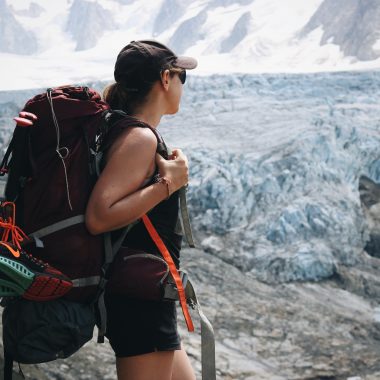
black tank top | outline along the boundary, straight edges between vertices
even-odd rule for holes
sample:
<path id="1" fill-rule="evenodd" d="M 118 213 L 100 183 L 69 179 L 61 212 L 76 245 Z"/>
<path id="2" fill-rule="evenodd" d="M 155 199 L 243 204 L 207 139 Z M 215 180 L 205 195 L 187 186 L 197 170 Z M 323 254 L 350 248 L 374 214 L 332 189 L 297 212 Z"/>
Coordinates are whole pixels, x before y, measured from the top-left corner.
<path id="1" fill-rule="evenodd" d="M 177 267 L 179 267 L 182 238 L 181 228 L 179 228 L 179 191 L 172 194 L 168 199 L 161 202 L 149 211 L 148 215 L 161 238 L 165 244 Z M 128 233 L 123 243 L 124 246 L 145 251 L 145 252 L 155 254 L 161 256 L 161 254 L 151 238 L 141 219 Z M 118 122 L 114 123 L 105 140 L 102 144 L 105 155 L 107 151 L 123 130 L 132 126 L 151 127 L 145 123 L 131 116 L 124 115 Z M 157 169 L 150 181 L 144 186 L 149 186 L 157 181 Z M 118 234 L 115 230 L 116 236 Z"/>
<path id="2" fill-rule="evenodd" d="M 165 244 L 173 259 L 177 267 L 179 267 L 180 259 L 180 253 L 182 241 L 182 235 L 179 231 L 178 225 L 179 221 L 179 192 L 177 191 L 171 195 L 169 199 L 162 201 L 149 212 L 148 215 L 152 223 Z M 124 241 L 123 245 L 131 248 L 140 249 L 146 252 L 161 255 L 154 242 L 151 238 L 142 221 L 139 221 L 128 233 Z"/>

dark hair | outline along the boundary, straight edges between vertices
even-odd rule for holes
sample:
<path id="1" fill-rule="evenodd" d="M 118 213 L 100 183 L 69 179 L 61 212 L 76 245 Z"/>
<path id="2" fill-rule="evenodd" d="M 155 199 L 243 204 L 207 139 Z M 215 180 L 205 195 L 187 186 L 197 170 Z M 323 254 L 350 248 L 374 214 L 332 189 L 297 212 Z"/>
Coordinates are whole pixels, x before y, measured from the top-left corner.
<path id="1" fill-rule="evenodd" d="M 118 109 L 130 114 L 139 106 L 143 104 L 146 100 L 147 96 L 151 90 L 154 84 L 161 77 L 157 76 L 156 79 L 149 80 L 145 79 L 140 81 L 138 88 L 127 88 L 124 84 L 116 82 L 107 86 L 103 92 L 103 99 L 110 105 L 111 109 Z M 160 74 L 161 76 L 161 72 L 168 69 L 171 77 L 182 70 L 173 66 L 167 63 L 161 70 Z"/>
<path id="2" fill-rule="evenodd" d="M 115 109 L 122 110 L 128 114 L 132 113 L 135 108 L 139 105 L 143 103 L 153 84 L 153 82 L 148 91 L 129 91 L 121 84 L 116 82 L 109 85 L 104 89 L 103 94 L 103 99 L 110 105 L 111 109 Z"/>

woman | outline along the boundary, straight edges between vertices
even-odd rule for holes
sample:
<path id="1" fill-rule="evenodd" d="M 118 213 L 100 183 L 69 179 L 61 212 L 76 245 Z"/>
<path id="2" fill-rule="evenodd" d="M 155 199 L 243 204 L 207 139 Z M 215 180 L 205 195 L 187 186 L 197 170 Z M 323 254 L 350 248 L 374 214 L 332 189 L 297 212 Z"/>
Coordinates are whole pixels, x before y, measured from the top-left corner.
<path id="1" fill-rule="evenodd" d="M 178 219 L 178 190 L 188 183 L 188 168 L 187 159 L 180 149 L 174 149 L 167 160 L 157 154 L 157 139 L 151 128 L 157 129 L 162 116 L 166 114 L 174 114 L 178 111 L 187 69 L 194 69 L 197 65 L 196 59 L 188 57 L 178 57 L 167 47 L 155 41 L 145 40 L 132 42 L 121 50 L 117 58 L 114 75 L 116 82 L 105 90 L 104 97 L 113 109 L 121 109 L 130 116 L 128 127 L 122 130 L 107 150 L 105 166 L 96 184 L 89 201 L 86 213 L 86 225 L 91 233 L 96 234 L 118 229 L 138 220 L 144 214 L 150 211 L 150 218 L 169 249 L 171 255 L 178 266 L 181 240 L 175 230 Z M 130 298 L 108 292 L 106 296 L 107 316 L 107 336 L 115 352 L 118 380 L 194 380 L 195 376 L 186 353 L 181 346 L 177 328 L 175 303 L 168 301 L 150 301 Z M 159 254 L 140 220 L 127 235 L 124 245 L 149 252 Z M 141 128 L 141 122 L 147 124 L 148 128 Z"/>

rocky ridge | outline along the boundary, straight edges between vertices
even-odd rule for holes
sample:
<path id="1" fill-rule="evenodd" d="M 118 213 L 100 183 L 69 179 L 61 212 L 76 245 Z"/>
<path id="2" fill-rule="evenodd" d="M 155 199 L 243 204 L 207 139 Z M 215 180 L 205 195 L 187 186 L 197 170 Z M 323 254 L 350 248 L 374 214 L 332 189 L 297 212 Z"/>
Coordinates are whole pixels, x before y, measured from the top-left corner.
<path id="1" fill-rule="evenodd" d="M 79 51 L 89 49 L 95 46 L 106 30 L 114 29 L 115 27 L 111 12 L 103 8 L 99 3 L 82 0 L 75 0 L 70 8 L 70 11 L 66 25 L 66 31 L 73 37 L 76 42 L 76 50 Z"/>
<path id="2" fill-rule="evenodd" d="M 15 54 L 28 55 L 36 53 L 38 49 L 38 45 L 37 40 L 34 34 L 24 28 L 16 19 L 13 14 L 12 10 L 7 4 L 6 0 L 0 0 L 0 52 L 12 53 Z"/>
<path id="3" fill-rule="evenodd" d="M 343 53 L 347 56 L 353 56 L 361 60 L 370 60 L 380 57 L 380 49 L 374 49 L 374 46 L 378 39 L 379 35 L 378 27 L 380 18 L 380 12 L 379 3 L 375 0 L 371 0 L 363 2 L 358 0 L 325 0 L 302 30 L 300 35 L 306 35 L 316 28 L 323 27 L 323 33 L 321 41 L 321 45 L 332 42 L 340 46 Z"/>

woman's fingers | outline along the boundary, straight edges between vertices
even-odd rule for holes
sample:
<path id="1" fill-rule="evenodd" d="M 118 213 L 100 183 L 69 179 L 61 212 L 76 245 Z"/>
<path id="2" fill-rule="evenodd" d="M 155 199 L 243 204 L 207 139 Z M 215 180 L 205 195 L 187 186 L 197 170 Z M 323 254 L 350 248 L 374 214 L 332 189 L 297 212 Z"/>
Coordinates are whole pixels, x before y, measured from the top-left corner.
<path id="1" fill-rule="evenodd" d="M 172 158 L 173 160 L 182 161 L 186 163 L 186 166 L 188 161 L 186 156 L 182 151 L 181 149 L 173 149 L 172 154 Z"/>
<path id="2" fill-rule="evenodd" d="M 184 156 L 184 154 L 181 149 L 177 148 L 176 148 L 172 150 L 172 154 L 173 158 Z"/>
<path id="3" fill-rule="evenodd" d="M 26 127 L 33 126 L 35 121 L 37 120 L 37 116 L 34 114 L 29 112 L 23 111 L 22 110 L 19 114 L 19 116 L 14 118 L 18 126 Z"/>
<path id="4" fill-rule="evenodd" d="M 35 121 L 37 120 L 37 116 L 34 114 L 29 112 L 23 111 L 22 110 L 19 114 L 20 117 L 29 119 Z"/>
<path id="5" fill-rule="evenodd" d="M 156 154 L 156 164 L 157 164 L 160 176 L 166 178 L 171 184 L 172 192 L 187 184 L 188 182 L 188 166 L 186 157 L 181 150 L 177 149 L 173 151 L 172 159 L 166 160 L 158 154 Z"/>
<path id="6" fill-rule="evenodd" d="M 155 161 L 158 166 L 163 165 L 161 164 L 165 163 L 166 160 L 158 153 L 156 153 L 156 156 Z"/>
<path id="7" fill-rule="evenodd" d="M 14 117 L 13 120 L 15 120 L 17 124 L 17 126 L 27 127 L 29 126 L 33 126 L 33 121 L 30 120 L 22 117 Z"/>

